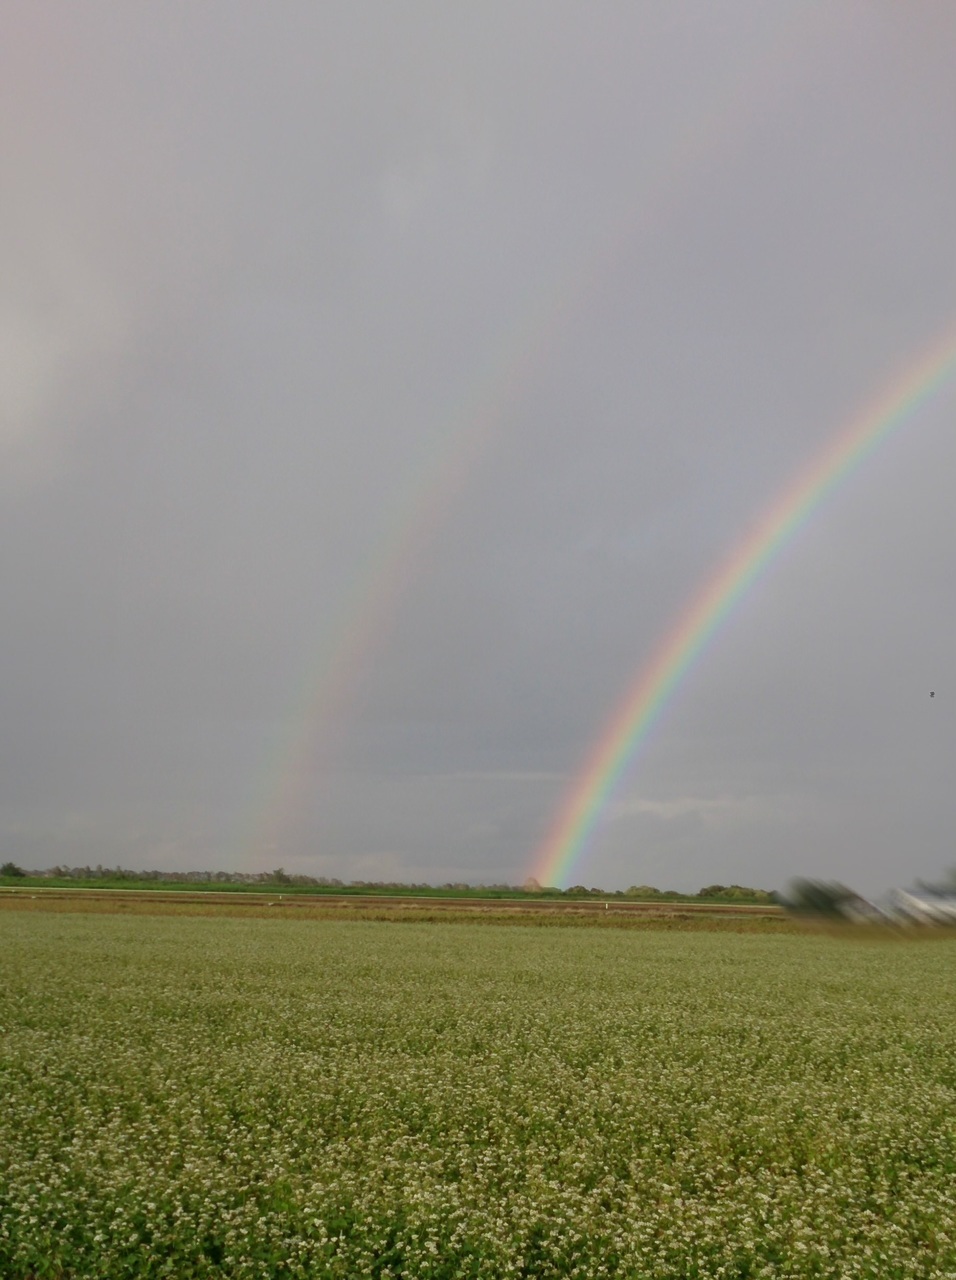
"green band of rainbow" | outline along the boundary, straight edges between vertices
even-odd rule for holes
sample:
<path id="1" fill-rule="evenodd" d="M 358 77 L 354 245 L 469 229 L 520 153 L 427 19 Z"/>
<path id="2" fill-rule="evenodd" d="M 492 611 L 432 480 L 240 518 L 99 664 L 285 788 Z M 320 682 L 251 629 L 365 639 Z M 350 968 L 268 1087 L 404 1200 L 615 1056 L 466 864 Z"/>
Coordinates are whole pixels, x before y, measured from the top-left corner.
<path id="1" fill-rule="evenodd" d="M 695 596 L 636 677 L 574 781 L 543 844 L 537 850 L 530 874 L 542 884 L 565 885 L 585 853 L 597 822 L 610 797 L 675 693 L 724 621 L 780 551 L 841 482 L 956 374 L 956 330 L 949 329 L 875 400 L 870 402 L 781 494 L 766 515 L 740 543 Z"/>

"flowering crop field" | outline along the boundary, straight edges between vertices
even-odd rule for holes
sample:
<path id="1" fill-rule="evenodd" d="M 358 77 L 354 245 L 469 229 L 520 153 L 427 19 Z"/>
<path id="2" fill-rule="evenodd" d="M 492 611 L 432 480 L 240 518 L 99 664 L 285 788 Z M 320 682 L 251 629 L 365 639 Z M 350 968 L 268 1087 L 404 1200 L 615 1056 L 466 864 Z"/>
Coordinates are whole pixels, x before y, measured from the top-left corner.
<path id="1" fill-rule="evenodd" d="M 10 912 L 0 918 L 0 1273 L 5 1277 L 503 1277 L 956 1277 L 956 942 L 879 943 L 821 937 L 446 925 L 100 916 Z"/>

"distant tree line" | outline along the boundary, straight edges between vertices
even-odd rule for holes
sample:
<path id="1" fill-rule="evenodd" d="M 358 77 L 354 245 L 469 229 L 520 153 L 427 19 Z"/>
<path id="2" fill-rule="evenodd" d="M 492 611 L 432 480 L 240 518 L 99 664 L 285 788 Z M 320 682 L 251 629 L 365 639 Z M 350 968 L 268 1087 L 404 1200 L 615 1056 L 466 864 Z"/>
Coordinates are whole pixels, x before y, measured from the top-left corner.
<path id="1" fill-rule="evenodd" d="M 252 872 L 199 870 L 175 871 L 152 869 L 139 870 L 120 867 L 58 865 L 39 871 L 26 871 L 9 860 L 0 866 L 0 878 L 35 878 L 95 882 L 185 885 L 234 886 L 345 891 L 375 893 L 521 894 L 526 893 L 561 897 L 654 900 L 686 900 L 696 898 L 709 901 L 767 903 L 774 901 L 774 895 L 766 890 L 738 885 L 710 884 L 692 895 L 671 889 L 664 890 L 648 885 L 634 885 L 625 890 L 608 890 L 594 886 L 575 885 L 565 890 L 541 885 L 531 878 L 519 886 L 504 884 L 473 885 L 463 882 L 445 882 L 437 885 L 421 882 L 351 880 L 291 873 L 280 867 L 270 871 Z"/>

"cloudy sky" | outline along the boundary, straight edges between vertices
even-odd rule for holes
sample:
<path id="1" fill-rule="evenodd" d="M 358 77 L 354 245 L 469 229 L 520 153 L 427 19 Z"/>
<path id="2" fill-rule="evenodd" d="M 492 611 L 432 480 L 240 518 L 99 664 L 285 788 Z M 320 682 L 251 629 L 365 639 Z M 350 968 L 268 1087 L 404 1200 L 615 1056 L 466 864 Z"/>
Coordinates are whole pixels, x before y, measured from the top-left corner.
<path id="1" fill-rule="evenodd" d="M 0 539 L 0 853 L 32 868 L 56 863 L 294 871 L 352 879 L 523 881 L 585 763 L 643 665 L 752 524 L 847 424 L 949 332 L 956 343 L 956 11 L 947 1 L 572 3 L 78 5 L 8 4 L 0 53 Z M 693 889 L 716 880 L 778 887 L 797 874 L 839 877 L 869 892 L 956 865 L 956 548 L 953 509 L 956 391 L 947 384 L 817 507 L 695 661 L 600 814 L 571 880 Z"/>

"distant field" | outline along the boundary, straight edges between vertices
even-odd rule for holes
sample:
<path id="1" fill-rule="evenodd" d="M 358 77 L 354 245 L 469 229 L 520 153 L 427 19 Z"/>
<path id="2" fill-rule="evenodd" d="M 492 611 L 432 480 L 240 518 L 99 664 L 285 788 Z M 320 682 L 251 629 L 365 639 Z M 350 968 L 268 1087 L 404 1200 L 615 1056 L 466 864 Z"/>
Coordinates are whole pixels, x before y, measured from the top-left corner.
<path id="1" fill-rule="evenodd" d="M 231 892 L 148 889 L 67 888 L 44 886 L 0 886 L 0 910 L 80 912 L 122 914 L 229 916 L 235 918 L 291 916 L 297 919 L 323 920 L 332 919 L 402 922 L 477 922 L 625 928 L 663 928 L 774 932 L 794 931 L 797 927 L 778 906 L 731 903 L 583 899 L 540 900 L 531 896 L 509 899 L 370 894 L 352 895 Z"/>
<path id="2" fill-rule="evenodd" d="M 6 1277 L 508 1277 L 954 1277 L 956 1263 L 956 942 L 845 941 L 819 936 L 455 924 L 442 928 L 280 916 L 136 916 L 13 908 L 1 912 L 0 1274 Z"/>

